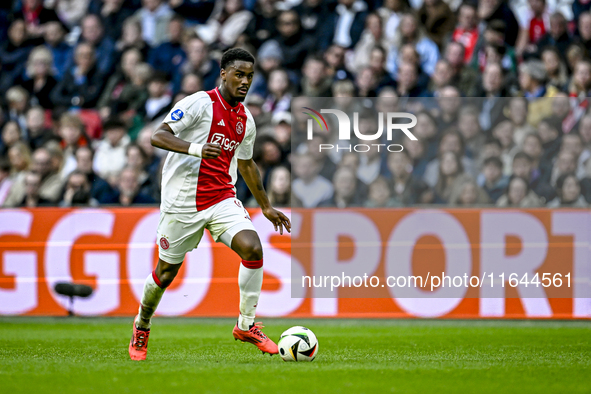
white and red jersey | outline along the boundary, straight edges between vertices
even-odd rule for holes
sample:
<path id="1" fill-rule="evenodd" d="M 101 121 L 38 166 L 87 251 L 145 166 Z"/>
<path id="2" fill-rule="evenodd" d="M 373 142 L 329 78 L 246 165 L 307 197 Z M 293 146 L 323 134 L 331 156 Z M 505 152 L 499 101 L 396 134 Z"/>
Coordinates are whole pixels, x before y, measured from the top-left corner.
<path id="1" fill-rule="evenodd" d="M 162 171 L 162 194 L 161 211 L 171 213 L 190 213 L 204 210 L 225 199 L 235 197 L 235 184 L 237 177 L 237 159 L 247 160 L 252 158 L 256 127 L 251 113 L 240 103 L 235 107 L 231 107 L 222 97 L 219 91 L 217 87 L 213 90 L 197 92 L 179 101 L 165 118 L 164 123 L 168 124 L 176 136 L 188 142 L 201 144 L 214 143 L 221 145 L 222 153 L 217 159 L 204 159 L 185 154 L 169 152 Z"/>

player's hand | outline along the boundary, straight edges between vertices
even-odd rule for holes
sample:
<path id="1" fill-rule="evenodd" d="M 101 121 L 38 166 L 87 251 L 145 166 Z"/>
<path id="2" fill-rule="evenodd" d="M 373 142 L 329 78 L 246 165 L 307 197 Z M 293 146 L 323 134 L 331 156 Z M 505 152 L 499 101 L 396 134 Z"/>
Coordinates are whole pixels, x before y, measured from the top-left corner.
<path id="1" fill-rule="evenodd" d="M 217 144 L 207 143 L 203 145 L 203 146 L 201 154 L 203 159 L 214 159 L 220 156 L 221 152 L 221 145 Z"/>
<path id="2" fill-rule="evenodd" d="M 273 223 L 275 231 L 279 231 L 282 236 L 283 233 L 284 226 L 287 232 L 291 232 L 291 224 L 289 219 L 286 215 L 279 211 L 271 207 L 262 211 L 264 215 L 267 219 Z"/>

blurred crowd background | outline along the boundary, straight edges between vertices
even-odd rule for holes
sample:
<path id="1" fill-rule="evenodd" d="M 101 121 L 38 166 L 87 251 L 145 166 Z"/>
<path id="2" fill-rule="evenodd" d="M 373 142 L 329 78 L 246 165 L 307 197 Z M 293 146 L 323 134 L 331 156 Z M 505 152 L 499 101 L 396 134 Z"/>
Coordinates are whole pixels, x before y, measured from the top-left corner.
<path id="1" fill-rule="evenodd" d="M 0 204 L 5 207 L 131 205 L 159 203 L 161 170 L 166 153 L 150 146 L 150 135 L 177 101 L 199 90 L 211 90 L 219 83 L 219 60 L 225 49 L 237 46 L 251 51 L 257 58 L 255 78 L 245 103 L 255 118 L 258 131 L 254 156 L 273 205 L 294 207 L 347 206 L 387 207 L 441 204 L 457 206 L 586 206 L 591 200 L 591 121 L 588 98 L 591 87 L 591 0 L 479 0 L 337 0 L 7 0 L 0 3 Z M 337 144 L 335 132 L 317 132 L 312 140 L 305 139 L 306 116 L 292 104 L 292 97 L 334 97 L 335 105 L 362 113 L 359 128 L 370 134 L 377 130 L 380 108 L 407 110 L 417 114 L 416 142 L 398 134 L 393 142 L 404 145 L 404 152 L 393 154 L 376 148 L 363 153 L 317 151 L 320 143 Z M 239 178 L 236 194 L 248 205 L 255 205 L 246 185 Z M 350 97 L 374 98 L 367 105 Z"/>

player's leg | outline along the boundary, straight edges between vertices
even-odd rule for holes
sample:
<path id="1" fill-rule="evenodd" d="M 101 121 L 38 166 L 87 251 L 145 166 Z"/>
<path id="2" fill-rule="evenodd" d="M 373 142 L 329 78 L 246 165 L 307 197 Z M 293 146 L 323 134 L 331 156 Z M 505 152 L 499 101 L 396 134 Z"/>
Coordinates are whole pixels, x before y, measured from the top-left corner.
<path id="1" fill-rule="evenodd" d="M 151 320 L 166 289 L 173 281 L 181 267 L 182 263 L 171 264 L 159 259 L 156 269 L 148 275 L 144 284 L 142 299 L 140 304 L 138 317 L 136 321 L 136 327 L 140 329 L 149 329 L 151 325 Z"/>
<path id="2" fill-rule="evenodd" d="M 159 252 L 159 259 L 156 269 L 149 274 L 144 283 L 143 292 L 138 314 L 134 320 L 132 337 L 129 347 L 129 353 L 132 360 L 145 360 L 147 353 L 147 346 L 150 333 L 151 319 L 155 312 L 166 289 L 172 282 L 178 273 L 186 254 L 197 246 L 203 234 L 204 228 L 204 222 L 200 221 L 197 215 L 162 214 L 158 228 Z"/>
<path id="3" fill-rule="evenodd" d="M 238 327 L 242 330 L 249 330 L 255 319 L 256 308 L 262 287 L 263 277 L 263 254 L 260 240 L 256 231 L 250 230 L 242 230 L 232 237 L 231 248 L 239 255 L 242 260 L 240 265 L 238 278 L 240 293 L 240 313 L 238 321 Z"/>

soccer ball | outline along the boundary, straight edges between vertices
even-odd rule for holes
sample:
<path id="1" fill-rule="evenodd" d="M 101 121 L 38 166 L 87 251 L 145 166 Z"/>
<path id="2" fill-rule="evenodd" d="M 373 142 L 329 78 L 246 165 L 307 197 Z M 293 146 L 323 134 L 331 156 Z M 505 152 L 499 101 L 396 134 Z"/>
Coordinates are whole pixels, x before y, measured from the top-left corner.
<path id="1" fill-rule="evenodd" d="M 306 327 L 298 326 L 294 326 L 282 333 L 278 343 L 279 353 L 281 357 L 284 361 L 313 361 L 318 352 L 318 341 L 314 333 Z"/>

